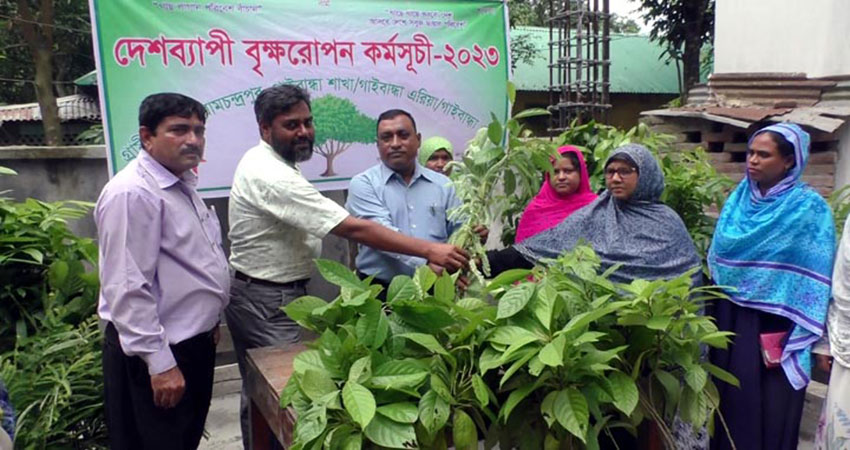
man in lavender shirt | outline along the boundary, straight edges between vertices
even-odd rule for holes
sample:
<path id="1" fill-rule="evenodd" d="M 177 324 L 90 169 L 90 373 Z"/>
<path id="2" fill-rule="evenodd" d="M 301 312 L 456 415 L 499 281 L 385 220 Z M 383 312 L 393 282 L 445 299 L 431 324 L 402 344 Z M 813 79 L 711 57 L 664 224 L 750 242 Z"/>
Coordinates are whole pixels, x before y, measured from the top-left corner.
<path id="1" fill-rule="evenodd" d="M 206 112 L 201 102 L 179 94 L 163 93 L 149 96 L 142 101 L 139 114 L 139 136 L 144 150 L 103 188 L 95 210 L 100 248 L 101 290 L 98 313 L 106 325 L 103 354 L 106 417 L 111 449 L 196 449 L 202 436 L 212 392 L 214 362 L 220 314 L 227 304 L 230 284 L 227 261 L 222 247 L 219 224 L 214 213 L 206 208 L 195 190 L 197 176 L 193 172 L 203 157 Z"/>

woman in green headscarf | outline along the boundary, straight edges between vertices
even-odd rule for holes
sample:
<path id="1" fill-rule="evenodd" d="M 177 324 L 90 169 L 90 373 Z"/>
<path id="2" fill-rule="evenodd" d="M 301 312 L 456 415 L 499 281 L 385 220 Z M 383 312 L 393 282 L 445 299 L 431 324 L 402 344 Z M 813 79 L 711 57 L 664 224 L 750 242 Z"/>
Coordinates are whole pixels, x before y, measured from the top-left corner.
<path id="1" fill-rule="evenodd" d="M 447 164 L 453 160 L 453 148 L 451 142 L 444 138 L 439 136 L 434 136 L 424 140 L 420 147 L 418 156 L 420 164 L 427 168 L 443 174 L 447 176 L 450 174 L 450 170 L 444 170 Z"/>

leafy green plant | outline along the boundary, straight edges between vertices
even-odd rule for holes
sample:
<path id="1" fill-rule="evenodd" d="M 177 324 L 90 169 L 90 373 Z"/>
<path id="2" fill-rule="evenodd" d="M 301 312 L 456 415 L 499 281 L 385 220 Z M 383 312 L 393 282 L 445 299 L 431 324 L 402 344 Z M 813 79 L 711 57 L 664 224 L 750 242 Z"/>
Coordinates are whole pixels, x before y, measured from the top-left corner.
<path id="1" fill-rule="evenodd" d="M 281 407 L 292 406 L 297 414 L 293 448 L 448 448 L 476 448 L 482 438 L 489 449 L 498 442 L 501 448 L 596 448 L 600 436 L 617 427 L 634 431 L 647 419 L 656 424 L 669 444 L 672 414 L 699 427 L 709 423 L 717 406 L 716 389 L 708 374 L 735 384 L 733 376 L 701 360 L 701 345 L 725 347 L 729 333 L 718 332 L 711 320 L 698 314 L 704 300 L 719 296 L 713 288 L 691 288 L 689 273 L 673 280 L 614 285 L 607 278 L 610 273 L 598 274 L 600 261 L 589 247 L 582 246 L 531 271 L 517 269 L 500 274 L 479 292 L 457 296 L 451 275 L 437 276 L 424 266 L 413 277 L 397 276 L 388 287 L 386 304 L 375 299 L 382 288 L 368 283 L 337 262 L 317 261 L 322 277 L 342 288 L 339 296 L 330 302 L 309 296 L 299 298 L 283 309 L 292 319 L 321 336 L 293 360 L 294 372 L 281 396 Z"/>
<path id="2" fill-rule="evenodd" d="M 283 309 L 293 320 L 320 335 L 311 348 L 294 359 L 294 373 L 280 397 L 282 407 L 292 405 L 299 417 L 294 433 L 293 448 L 410 448 L 418 444 L 428 448 L 444 448 L 450 439 L 459 448 L 469 448 L 478 442 L 478 430 L 485 430 L 486 419 L 496 417 L 488 408 L 495 397 L 475 372 L 477 343 L 475 337 L 484 323 L 495 315 L 494 308 L 477 299 L 455 300 L 454 279 L 448 275 L 438 277 L 426 267 L 421 267 L 413 277 L 398 276 L 389 285 L 386 305 L 375 299 L 381 288 L 358 279 L 354 273 L 336 262 L 320 260 L 316 263 L 325 279 L 341 287 L 340 296 L 330 302 L 309 296 L 299 298 Z"/>
<path id="3" fill-rule="evenodd" d="M 687 152 L 658 154 L 665 177 L 666 188 L 661 198 L 662 202 L 677 212 L 682 219 L 701 255 L 706 256 L 716 225 L 716 215 L 721 211 L 727 196 L 734 186 L 734 182 L 724 175 L 717 172 L 708 159 L 704 150 L 699 147 Z"/>
<path id="4" fill-rule="evenodd" d="M 103 124 L 94 124 L 87 129 L 79 133 L 76 138 L 76 143 L 83 145 L 103 145 L 105 142 L 103 128 Z"/>
<path id="5" fill-rule="evenodd" d="M 83 217 L 92 205 L 82 202 L 65 202 L 47 203 L 32 199 L 20 202 L 0 197 L 0 353 L 0 376 L 5 382 L 18 413 L 16 440 L 17 447 L 28 449 L 63 448 L 105 448 L 105 429 L 103 416 L 100 336 L 95 312 L 99 284 L 96 270 L 97 250 L 92 240 L 77 237 L 67 228 L 67 221 Z M 15 174 L 1 167 L 0 174 Z"/>
<path id="6" fill-rule="evenodd" d="M 512 242 L 521 212 L 539 188 L 540 173 L 551 169 L 552 148 L 541 141 L 523 142 L 521 137 L 531 134 L 521 123 L 523 119 L 550 114 L 546 110 L 537 108 L 520 112 L 508 120 L 504 126 L 494 116 L 488 127 L 481 129 L 469 143 L 462 160 L 450 163 L 452 182 L 461 205 L 449 212 L 451 219 L 463 219 L 464 224 L 450 236 L 449 242 L 467 250 L 472 257 L 471 270 L 483 283 L 483 275 L 489 275 L 489 268 L 483 255 L 485 250 L 473 228 L 478 224 L 491 224 L 499 216 L 498 211 L 510 211 L 500 216 L 509 218 L 510 223 L 508 227 Z M 514 101 L 515 91 L 509 88 L 510 102 Z M 483 267 L 478 269 L 476 259 L 481 259 Z"/>
<path id="7" fill-rule="evenodd" d="M 94 313 L 98 289 L 98 279 L 96 271 L 97 253 L 96 246 L 91 239 L 77 237 L 67 228 L 67 221 L 84 217 L 92 207 L 90 203 L 73 201 L 49 203 L 30 198 L 20 203 L 7 199 L 0 199 L 0 351 L 11 349 L 16 337 L 24 337 L 35 332 L 46 315 L 57 315 L 73 325 Z"/>
<path id="8" fill-rule="evenodd" d="M 850 185 L 846 185 L 831 193 L 827 200 L 830 207 L 832 209 L 835 223 L 837 242 L 840 241 L 843 231 L 844 225 L 850 212 Z"/>
<path id="9" fill-rule="evenodd" d="M 15 349 L 0 356 L 0 374 L 9 390 L 10 398 L 17 410 L 16 448 L 29 449 L 68 448 L 81 449 L 106 448 L 106 433 L 102 403 L 103 383 L 101 368 L 101 335 L 98 329 L 96 316 L 90 316 L 75 326 L 50 319 L 38 334 L 21 338 L 17 341 Z"/>
<path id="10" fill-rule="evenodd" d="M 614 428 L 625 428 L 636 434 L 638 425 L 648 418 L 657 427 L 668 448 L 676 448 L 669 425 L 676 413 L 683 420 L 698 427 L 710 422 L 720 400 L 709 373 L 727 382 L 738 383 L 731 375 L 700 359 L 702 345 L 726 348 L 730 333 L 719 332 L 711 319 L 699 314 L 704 301 L 722 295 L 716 288 L 690 288 L 690 273 L 669 281 L 637 280 L 628 285 L 616 286 L 606 278 L 617 267 L 598 275 L 600 261 L 589 247 L 580 247 L 555 261 L 547 261 L 545 269 L 535 269 L 536 283 L 524 282 L 506 289 L 499 295 L 497 320 L 486 340 L 490 345 L 481 355 L 481 372 L 507 367 L 498 383 L 511 392 L 500 413 L 500 419 L 510 424 L 513 411 L 521 411 L 522 421 L 535 423 L 548 448 L 575 448 L 580 441 L 582 447 L 597 448 L 600 435 Z M 488 290 L 526 275 L 528 271 L 516 271 L 493 281 Z"/>

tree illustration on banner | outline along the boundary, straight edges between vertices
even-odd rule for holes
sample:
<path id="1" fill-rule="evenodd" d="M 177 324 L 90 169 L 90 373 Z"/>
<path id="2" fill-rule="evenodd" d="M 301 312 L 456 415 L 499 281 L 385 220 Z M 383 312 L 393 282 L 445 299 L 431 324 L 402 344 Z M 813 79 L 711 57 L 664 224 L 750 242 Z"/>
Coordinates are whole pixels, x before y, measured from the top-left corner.
<path id="1" fill-rule="evenodd" d="M 376 120 L 360 112 L 352 101 L 331 95 L 326 95 L 312 101 L 311 105 L 316 124 L 315 152 L 326 159 L 326 170 L 320 176 L 328 177 L 336 175 L 333 168 L 334 159 L 347 150 L 355 143 L 374 144 L 376 137 Z"/>

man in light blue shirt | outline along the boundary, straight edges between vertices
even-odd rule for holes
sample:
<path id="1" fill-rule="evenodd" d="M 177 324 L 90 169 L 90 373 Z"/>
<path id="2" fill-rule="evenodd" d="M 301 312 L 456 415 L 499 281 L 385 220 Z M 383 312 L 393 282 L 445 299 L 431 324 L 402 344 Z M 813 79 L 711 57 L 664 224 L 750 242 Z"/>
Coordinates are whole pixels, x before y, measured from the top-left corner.
<path id="1" fill-rule="evenodd" d="M 446 213 L 459 204 L 448 177 L 419 165 L 417 158 L 421 136 L 417 133 L 414 119 L 407 111 L 392 109 L 381 114 L 378 119 L 377 130 L 377 145 L 382 163 L 359 174 L 351 180 L 346 208 L 355 217 L 372 220 L 403 234 L 431 241 L 444 242 L 460 224 L 450 221 Z M 416 268 L 428 262 L 421 258 L 376 250 L 360 244 L 355 266 L 362 276 L 375 275 L 376 282 L 387 285 L 396 274 L 412 275 Z"/>

